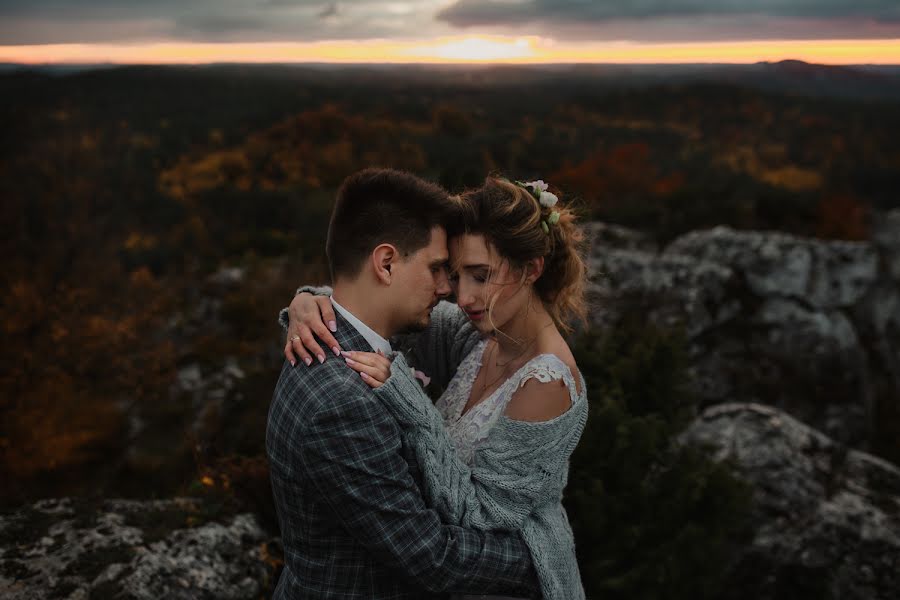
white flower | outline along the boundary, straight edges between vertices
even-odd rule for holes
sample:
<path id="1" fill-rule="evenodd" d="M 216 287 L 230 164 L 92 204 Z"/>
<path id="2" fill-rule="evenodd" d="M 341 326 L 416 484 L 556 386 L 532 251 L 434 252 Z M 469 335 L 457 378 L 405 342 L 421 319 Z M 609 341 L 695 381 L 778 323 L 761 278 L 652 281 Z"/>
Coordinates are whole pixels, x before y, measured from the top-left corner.
<path id="1" fill-rule="evenodd" d="M 548 189 L 548 185 L 542 180 L 538 180 L 531 182 L 527 182 L 523 185 L 530 187 L 535 191 L 538 192 L 544 192 Z"/>
<path id="2" fill-rule="evenodd" d="M 541 191 L 539 201 L 540 205 L 544 207 L 551 208 L 556 205 L 558 201 L 558 197 L 554 194 L 550 192 L 545 191 Z"/>

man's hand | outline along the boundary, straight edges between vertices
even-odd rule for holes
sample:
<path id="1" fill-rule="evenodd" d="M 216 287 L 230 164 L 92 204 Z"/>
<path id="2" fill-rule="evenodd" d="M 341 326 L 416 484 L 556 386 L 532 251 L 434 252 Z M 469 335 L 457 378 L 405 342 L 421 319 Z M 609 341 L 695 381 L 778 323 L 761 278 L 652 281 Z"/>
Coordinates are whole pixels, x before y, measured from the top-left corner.
<path id="1" fill-rule="evenodd" d="M 284 355 L 293 366 L 297 357 L 309 366 L 313 363 L 313 355 L 321 364 L 325 359 L 324 352 L 316 340 L 315 336 L 330 348 L 336 356 L 340 356 L 341 348 L 332 334 L 336 329 L 336 318 L 330 298 L 326 296 L 316 296 L 306 292 L 295 296 L 289 307 L 289 323 Z"/>

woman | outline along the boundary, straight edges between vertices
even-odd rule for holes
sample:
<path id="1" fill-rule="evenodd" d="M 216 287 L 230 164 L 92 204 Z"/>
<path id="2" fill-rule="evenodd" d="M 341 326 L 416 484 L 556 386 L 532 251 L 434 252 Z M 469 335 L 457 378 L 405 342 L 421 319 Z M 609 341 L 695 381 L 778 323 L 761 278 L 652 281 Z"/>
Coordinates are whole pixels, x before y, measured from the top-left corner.
<path id="1" fill-rule="evenodd" d="M 574 540 L 561 500 L 567 478 L 568 460 L 584 428 L 587 412 L 584 384 L 563 334 L 571 317 L 584 317 L 585 264 L 580 251 L 581 233 L 570 210 L 561 206 L 542 180 L 525 184 L 492 177 L 480 188 L 462 195 L 459 227 L 448 227 L 453 286 L 458 306 L 443 302 L 434 309 L 430 328 L 405 340 L 410 363 L 434 376 L 446 388 L 433 406 L 401 353 L 392 358 L 360 351 L 343 352 L 349 366 L 358 371 L 396 417 L 424 475 L 425 496 L 446 522 L 486 529 L 520 529 L 533 557 L 545 599 L 584 598 L 574 552 Z M 328 303 L 307 294 L 298 294 L 292 303 L 286 355 L 293 351 L 320 353 L 318 346 L 300 349 L 291 342 L 324 328 L 322 313 L 329 314 Z"/>

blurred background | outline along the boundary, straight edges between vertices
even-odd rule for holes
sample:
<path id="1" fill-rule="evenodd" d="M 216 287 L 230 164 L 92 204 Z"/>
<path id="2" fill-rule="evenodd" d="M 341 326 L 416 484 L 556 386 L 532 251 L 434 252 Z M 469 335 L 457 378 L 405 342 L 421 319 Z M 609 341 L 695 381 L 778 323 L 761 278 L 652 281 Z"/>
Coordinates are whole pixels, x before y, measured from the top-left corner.
<path id="1" fill-rule="evenodd" d="M 591 236 L 591 319 L 572 339 L 590 391 L 592 416 L 573 463 L 566 499 L 589 597 L 888 598 L 900 587 L 900 184 L 900 15 L 894 3 L 773 3 L 752 12 L 711 3 L 452 2 L 257 2 L 66 3 L 44 0 L 0 5 L 0 206 L 3 339 L 0 348 L 0 509 L 0 588 L 13 597 L 63 597 L 79 589 L 101 598 L 183 593 L 187 597 L 267 597 L 277 580 L 281 558 L 264 453 L 266 411 L 282 362 L 283 336 L 274 318 L 299 284 L 328 282 L 323 240 L 335 190 L 346 175 L 373 164 L 409 170 L 457 192 L 480 184 L 487 173 L 547 181 L 580 210 Z M 208 550 L 221 587 L 208 588 L 186 550 L 181 577 L 158 568 L 145 588 L 125 585 L 142 544 L 181 548 L 178 534 L 216 525 L 235 535 L 228 557 Z M 105 527 L 115 532 L 82 549 L 75 540 Z M 143 538 L 115 537 L 126 526 L 141 530 Z"/>

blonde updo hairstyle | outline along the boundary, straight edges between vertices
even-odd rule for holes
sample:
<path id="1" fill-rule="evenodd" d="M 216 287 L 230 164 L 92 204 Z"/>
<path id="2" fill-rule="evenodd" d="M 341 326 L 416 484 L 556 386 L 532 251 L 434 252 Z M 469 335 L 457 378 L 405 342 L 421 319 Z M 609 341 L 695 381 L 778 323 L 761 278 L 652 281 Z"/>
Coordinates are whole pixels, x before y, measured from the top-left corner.
<path id="1" fill-rule="evenodd" d="M 553 208 L 543 207 L 529 190 L 500 177 L 489 176 L 482 187 L 462 194 L 459 198 L 461 204 L 460 217 L 456 227 L 450 230 L 451 235 L 455 233 L 481 234 L 513 268 L 521 269 L 532 259 L 544 257 L 543 272 L 533 285 L 536 293 L 558 328 L 566 332 L 572 331 L 571 321 L 586 320 L 585 283 L 587 270 L 584 258 L 584 234 L 576 222 L 576 214 L 560 200 Z M 555 210 L 559 215 L 558 222 L 551 224 L 551 215 Z M 547 224 L 546 231 L 541 221 Z"/>

